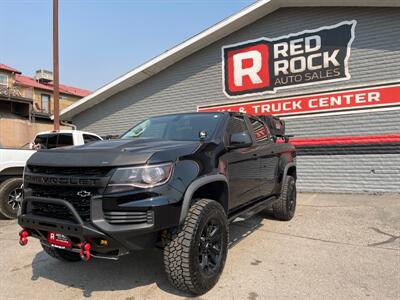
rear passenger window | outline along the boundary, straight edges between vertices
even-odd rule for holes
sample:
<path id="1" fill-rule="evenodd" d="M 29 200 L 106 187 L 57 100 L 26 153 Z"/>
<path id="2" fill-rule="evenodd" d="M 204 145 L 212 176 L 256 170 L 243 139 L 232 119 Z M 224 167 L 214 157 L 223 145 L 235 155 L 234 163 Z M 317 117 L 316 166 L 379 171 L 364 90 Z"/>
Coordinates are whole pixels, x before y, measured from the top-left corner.
<path id="1" fill-rule="evenodd" d="M 252 129 L 254 132 L 254 133 L 256 140 L 258 143 L 267 141 L 270 135 L 269 131 L 265 125 L 259 120 L 254 118 L 249 118 L 249 119 L 251 123 Z"/>
<path id="2" fill-rule="evenodd" d="M 100 138 L 96 136 L 87 134 L 83 134 L 84 143 L 86 144 L 89 143 L 94 142 L 100 140 Z"/>
<path id="3" fill-rule="evenodd" d="M 57 146 L 58 147 L 70 146 L 73 145 L 73 141 L 72 134 L 62 134 L 62 133 L 58 135 L 58 139 Z"/>

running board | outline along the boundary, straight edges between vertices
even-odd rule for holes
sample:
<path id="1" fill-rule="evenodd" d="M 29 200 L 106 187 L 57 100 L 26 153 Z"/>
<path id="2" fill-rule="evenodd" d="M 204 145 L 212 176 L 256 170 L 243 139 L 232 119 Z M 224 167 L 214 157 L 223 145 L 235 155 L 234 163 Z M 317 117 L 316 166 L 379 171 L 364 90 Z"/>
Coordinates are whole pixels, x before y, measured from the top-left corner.
<path id="1" fill-rule="evenodd" d="M 259 202 L 255 204 L 250 205 L 250 206 L 231 215 L 228 219 L 229 222 L 233 222 L 236 218 L 240 217 L 246 219 L 247 219 L 265 209 L 273 203 L 273 202 L 278 199 L 274 196 L 273 196 Z"/>

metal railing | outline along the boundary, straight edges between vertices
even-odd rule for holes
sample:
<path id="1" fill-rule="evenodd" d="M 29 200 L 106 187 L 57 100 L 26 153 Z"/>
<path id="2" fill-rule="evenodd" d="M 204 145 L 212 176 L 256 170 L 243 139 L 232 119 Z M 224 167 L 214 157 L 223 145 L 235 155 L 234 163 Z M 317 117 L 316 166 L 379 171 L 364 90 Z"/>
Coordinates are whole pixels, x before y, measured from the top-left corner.
<path id="1" fill-rule="evenodd" d="M 23 97 L 21 89 L 15 86 L 10 87 L 6 86 L 1 86 L 0 84 L 0 96 L 6 97 L 9 98 L 14 97 L 18 97 L 22 98 Z"/>

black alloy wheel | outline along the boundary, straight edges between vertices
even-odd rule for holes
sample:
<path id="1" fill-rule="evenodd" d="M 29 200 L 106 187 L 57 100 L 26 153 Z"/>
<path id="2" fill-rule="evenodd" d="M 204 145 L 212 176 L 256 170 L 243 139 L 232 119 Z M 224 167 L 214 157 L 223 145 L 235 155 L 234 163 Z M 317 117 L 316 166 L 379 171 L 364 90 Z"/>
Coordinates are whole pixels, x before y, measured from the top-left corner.
<path id="1" fill-rule="evenodd" d="M 4 181 L 0 184 L 0 214 L 9 219 L 17 218 L 17 214 L 21 206 L 23 198 L 22 178 L 14 177 L 8 179 Z"/>
<path id="2" fill-rule="evenodd" d="M 203 229 L 200 237 L 199 244 L 199 264 L 200 268 L 204 274 L 209 275 L 213 274 L 218 269 L 221 262 L 222 255 L 222 245 L 223 237 L 221 233 L 222 229 L 221 230 L 222 225 L 218 219 L 212 218 L 214 219 L 210 219 Z"/>
<path id="3" fill-rule="evenodd" d="M 23 191 L 21 187 L 17 187 L 9 192 L 8 199 L 8 204 L 13 211 L 19 211 L 17 210 L 21 207 L 21 203 L 23 196 Z"/>

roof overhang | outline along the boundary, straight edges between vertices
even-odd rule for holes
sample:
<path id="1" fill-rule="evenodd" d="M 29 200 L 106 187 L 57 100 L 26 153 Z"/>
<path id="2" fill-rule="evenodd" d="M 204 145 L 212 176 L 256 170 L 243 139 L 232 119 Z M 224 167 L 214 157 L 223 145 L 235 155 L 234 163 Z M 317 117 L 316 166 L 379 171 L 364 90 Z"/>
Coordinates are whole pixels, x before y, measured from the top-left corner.
<path id="1" fill-rule="evenodd" d="M 33 103 L 33 99 L 21 97 L 17 97 L 13 96 L 14 97 L 2 96 L 0 94 L 0 101 L 14 102 L 27 104 L 31 104 Z"/>
<path id="2" fill-rule="evenodd" d="M 90 108 L 112 96 L 147 79 L 188 56 L 230 34 L 283 7 L 400 7 L 400 1 L 396 0 L 290 0 L 262 0 L 255 3 L 194 36 L 173 48 L 139 66 L 135 69 L 121 76 L 100 88 L 91 94 L 83 98 L 61 111 L 60 116 L 65 120 L 69 120 L 74 116 Z"/>

